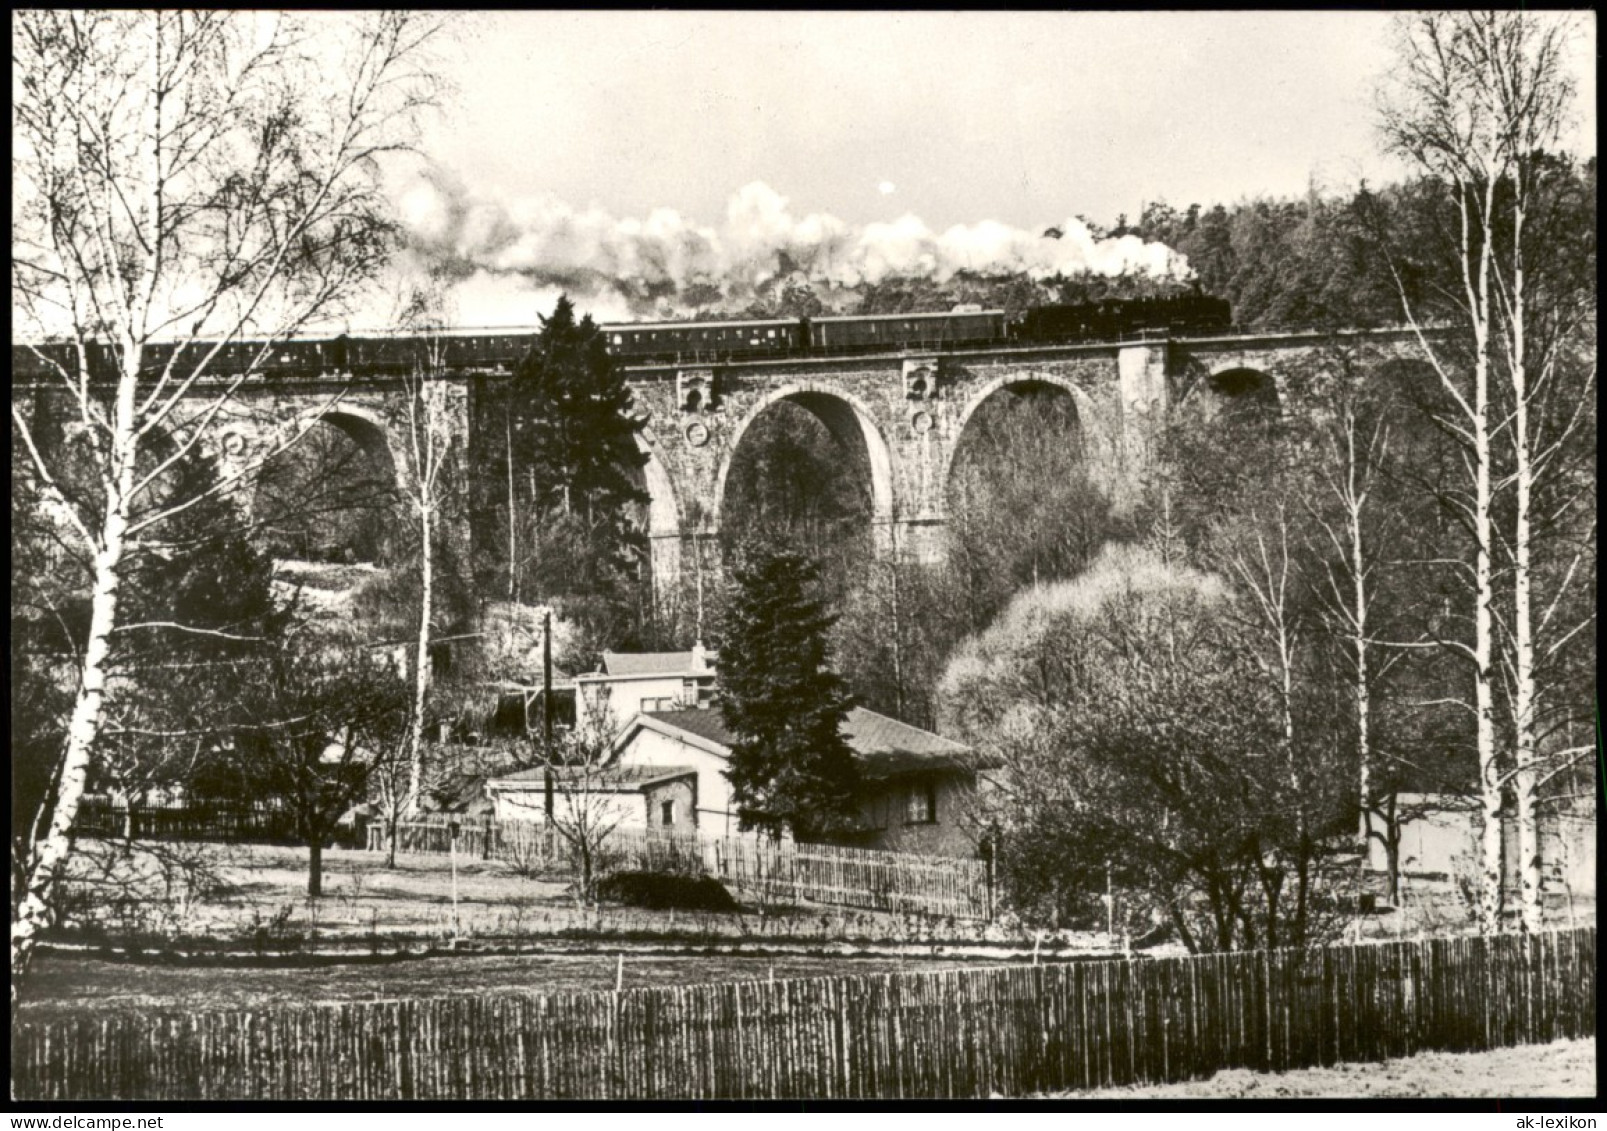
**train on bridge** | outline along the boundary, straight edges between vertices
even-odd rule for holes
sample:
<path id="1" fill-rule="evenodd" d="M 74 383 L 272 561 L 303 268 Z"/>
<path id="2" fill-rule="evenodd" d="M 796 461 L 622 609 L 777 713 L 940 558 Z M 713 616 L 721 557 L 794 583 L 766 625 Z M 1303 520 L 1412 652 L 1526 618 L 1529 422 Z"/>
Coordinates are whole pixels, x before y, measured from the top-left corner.
<path id="1" fill-rule="evenodd" d="M 1153 334 L 1192 336 L 1229 331 L 1232 324 L 1229 302 L 1196 292 L 1176 296 L 1039 306 L 1011 318 L 1003 311 L 961 307 L 945 313 L 912 313 L 784 319 L 600 324 L 609 352 L 625 365 L 700 364 L 780 358 L 1118 341 Z M 174 366 L 179 373 L 193 370 L 215 348 L 206 371 L 222 378 L 249 372 L 268 377 L 327 373 L 406 371 L 426 359 L 448 369 L 506 368 L 518 363 L 530 349 L 531 332 L 448 333 L 430 341 L 418 335 L 341 336 L 270 342 L 191 343 Z M 13 346 L 13 383 L 46 379 L 59 367 L 71 374 L 78 370 L 74 344 Z M 93 342 L 87 347 L 90 375 L 108 380 L 118 371 L 111 347 Z M 145 349 L 145 368 L 159 374 L 173 361 L 175 346 L 155 344 Z"/>
<path id="2" fill-rule="evenodd" d="M 1004 311 L 962 308 L 946 313 L 910 313 L 746 321 L 646 323 L 602 326 L 611 352 L 627 362 L 641 363 L 740 360 L 817 355 L 834 356 L 907 350 L 933 351 L 1018 345 L 1115 341 L 1151 333 L 1185 336 L 1230 330 L 1232 309 L 1225 300 L 1190 292 L 1179 296 L 1039 306 L 1011 319 Z"/>

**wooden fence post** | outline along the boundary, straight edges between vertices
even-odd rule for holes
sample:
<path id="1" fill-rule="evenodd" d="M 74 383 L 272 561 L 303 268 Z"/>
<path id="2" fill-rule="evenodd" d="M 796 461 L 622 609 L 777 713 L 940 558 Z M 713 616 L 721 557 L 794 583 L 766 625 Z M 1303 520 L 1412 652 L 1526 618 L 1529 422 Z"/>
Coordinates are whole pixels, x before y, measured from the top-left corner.
<path id="1" fill-rule="evenodd" d="M 986 905 L 986 921 L 991 923 L 994 919 L 995 907 L 995 854 L 992 838 L 984 839 L 984 857 L 986 869 L 985 879 Z"/>

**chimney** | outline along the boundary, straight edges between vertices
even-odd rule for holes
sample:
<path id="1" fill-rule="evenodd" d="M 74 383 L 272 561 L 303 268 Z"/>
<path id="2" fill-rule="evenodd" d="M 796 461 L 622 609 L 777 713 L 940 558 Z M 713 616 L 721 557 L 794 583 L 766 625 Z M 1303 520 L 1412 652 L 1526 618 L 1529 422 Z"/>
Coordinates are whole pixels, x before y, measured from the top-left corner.
<path id="1" fill-rule="evenodd" d="M 700 639 L 694 643 L 692 649 L 691 670 L 695 673 L 706 672 L 708 668 L 705 650 Z"/>

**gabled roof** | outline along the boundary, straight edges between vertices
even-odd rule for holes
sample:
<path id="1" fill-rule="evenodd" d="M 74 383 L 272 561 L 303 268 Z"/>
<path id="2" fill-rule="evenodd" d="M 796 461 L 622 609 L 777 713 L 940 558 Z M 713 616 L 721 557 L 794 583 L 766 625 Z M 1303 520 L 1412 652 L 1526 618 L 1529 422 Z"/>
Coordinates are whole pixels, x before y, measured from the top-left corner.
<path id="1" fill-rule="evenodd" d="M 605 651 L 602 655 L 602 672 L 614 676 L 668 675 L 712 675 L 711 667 L 695 664 L 696 653 L 692 651 L 649 653 L 618 653 Z M 705 652 L 704 656 L 709 666 L 718 658 L 715 653 Z"/>
<path id="2" fill-rule="evenodd" d="M 882 778 L 919 770 L 972 768 L 967 747 L 962 744 L 873 711 L 856 707 L 850 711 L 842 727 L 843 736 L 859 761 L 862 775 L 869 778 Z"/>
<path id="3" fill-rule="evenodd" d="M 727 753 L 736 740 L 736 736 L 726 725 L 722 711 L 716 708 L 703 709 L 687 708 L 643 713 L 640 717 L 661 725 L 655 728 L 670 727 L 705 740 L 720 747 L 720 753 Z"/>
<path id="4" fill-rule="evenodd" d="M 842 726 L 842 735 L 854 754 L 864 777 L 875 779 L 907 773 L 943 769 L 975 769 L 979 765 L 965 745 L 861 707 L 851 709 Z M 736 740 L 719 709 L 683 709 L 667 711 L 644 712 L 635 716 L 616 743 L 617 750 L 637 728 L 642 727 L 691 739 L 691 744 L 725 757 Z"/>

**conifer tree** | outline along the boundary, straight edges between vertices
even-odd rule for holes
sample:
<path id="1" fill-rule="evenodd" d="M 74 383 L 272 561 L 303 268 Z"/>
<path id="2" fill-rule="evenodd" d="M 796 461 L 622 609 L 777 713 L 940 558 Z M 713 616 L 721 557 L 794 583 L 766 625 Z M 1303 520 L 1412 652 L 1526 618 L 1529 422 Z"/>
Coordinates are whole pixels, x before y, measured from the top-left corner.
<path id="1" fill-rule="evenodd" d="M 743 828 L 759 828 L 778 836 L 786 828 L 802 841 L 819 838 L 844 829 L 853 821 L 859 773 L 840 729 L 852 702 L 844 681 L 831 669 L 827 635 L 834 621 L 814 594 L 819 582 L 818 567 L 805 556 L 786 549 L 753 548 L 733 568 L 734 593 L 727 617 L 721 656 L 722 709 L 726 723 L 737 735 L 728 772 Z"/>
<path id="2" fill-rule="evenodd" d="M 167 497 L 200 500 L 165 519 L 150 532 L 148 552 L 137 556 L 130 574 L 128 598 L 130 651 L 148 658 L 160 655 L 172 660 L 177 653 L 194 660 L 236 657 L 255 651 L 284 630 L 291 614 L 273 595 L 273 560 L 251 540 L 247 524 L 230 495 L 216 489 L 220 476 L 214 459 L 195 446 L 173 465 Z"/>
<path id="3" fill-rule="evenodd" d="M 108 699 L 99 772 L 107 782 L 135 794 L 150 787 L 179 785 L 191 796 L 235 804 L 252 800 L 251 790 L 216 790 L 212 765 L 221 733 L 217 721 L 261 674 L 261 662 L 287 634 L 297 614 L 293 603 L 281 600 L 274 587 L 272 558 L 255 543 L 250 526 L 229 493 L 214 489 L 221 479 L 215 461 L 198 446 L 187 450 L 170 469 L 153 505 L 175 498 L 199 500 L 157 523 L 133 556 L 124 590 L 125 623 L 119 633 L 111 667 L 123 677 Z"/>
<path id="4" fill-rule="evenodd" d="M 539 597 L 564 601 L 578 619 L 588 624 L 600 644 L 616 646 L 630 642 L 624 610 L 634 610 L 634 584 L 646 560 L 646 541 L 636 514 L 649 500 L 636 481 L 646 460 L 636 442 L 643 423 L 634 416 L 631 391 L 607 351 L 604 337 L 588 315 L 577 320 L 572 302 L 564 296 L 545 320 L 531 351 L 515 373 L 511 385 L 514 479 L 540 540 L 520 553 L 534 559 L 533 585 L 520 588 Z"/>
<path id="5" fill-rule="evenodd" d="M 632 395 L 622 373 L 616 369 L 602 334 L 587 314 L 577 321 L 572 301 L 561 296 L 551 316 L 544 318 L 533 347 L 513 377 L 514 407 L 519 433 L 516 443 L 538 510 L 583 516 L 592 524 L 620 514 L 630 505 L 646 503 L 646 495 L 633 483 L 631 473 L 646 463 L 635 440 L 643 424 L 632 416 Z"/>

